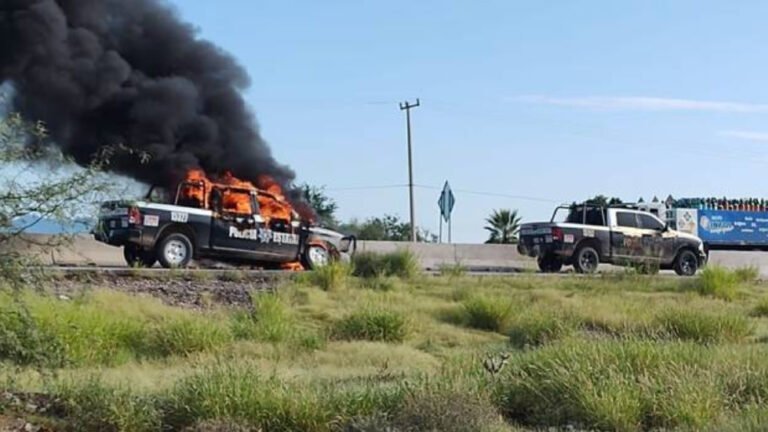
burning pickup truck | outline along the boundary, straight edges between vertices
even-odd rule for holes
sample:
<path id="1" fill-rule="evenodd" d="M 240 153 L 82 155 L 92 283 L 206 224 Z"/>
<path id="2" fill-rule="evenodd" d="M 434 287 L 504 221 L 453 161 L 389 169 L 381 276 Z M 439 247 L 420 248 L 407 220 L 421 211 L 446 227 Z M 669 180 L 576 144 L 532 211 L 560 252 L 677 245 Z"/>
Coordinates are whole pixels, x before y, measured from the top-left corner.
<path id="1" fill-rule="evenodd" d="M 270 269 L 314 269 L 325 265 L 334 260 L 348 260 L 355 250 L 356 238 L 313 226 L 309 221 L 302 219 L 283 195 L 279 185 L 273 184 L 265 190 L 227 174 L 213 181 L 200 170 L 192 170 L 177 188 L 172 204 L 155 203 L 148 198 L 144 201 L 110 201 L 102 204 L 97 224 L 92 233 L 98 241 L 123 248 L 125 261 L 131 266 L 151 267 L 158 261 L 164 268 L 184 268 L 194 259 L 210 259 L 241 264 L 253 264 Z"/>

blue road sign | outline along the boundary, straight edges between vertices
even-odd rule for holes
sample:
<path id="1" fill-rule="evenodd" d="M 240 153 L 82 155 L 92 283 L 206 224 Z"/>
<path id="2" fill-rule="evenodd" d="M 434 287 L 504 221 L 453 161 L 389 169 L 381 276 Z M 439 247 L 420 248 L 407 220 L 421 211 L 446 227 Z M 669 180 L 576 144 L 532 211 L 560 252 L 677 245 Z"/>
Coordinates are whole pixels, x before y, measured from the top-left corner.
<path id="1" fill-rule="evenodd" d="M 448 182 L 446 181 L 438 203 L 441 213 L 441 215 L 446 222 L 450 221 L 452 211 L 455 205 L 455 197 L 452 191 Z"/>

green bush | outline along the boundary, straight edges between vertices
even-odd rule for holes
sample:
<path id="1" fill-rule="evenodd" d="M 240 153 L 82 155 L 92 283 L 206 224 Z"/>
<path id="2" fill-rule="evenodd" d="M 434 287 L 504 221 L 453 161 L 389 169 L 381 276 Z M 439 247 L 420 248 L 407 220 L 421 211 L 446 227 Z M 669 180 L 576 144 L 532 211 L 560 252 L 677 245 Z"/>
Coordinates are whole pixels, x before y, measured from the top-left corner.
<path id="1" fill-rule="evenodd" d="M 146 340 L 149 357 L 164 357 L 174 355 L 187 355 L 198 352 L 213 351 L 224 346 L 233 340 L 233 336 L 229 328 L 216 321 L 194 317 L 180 317 L 178 318 L 167 318 L 153 324 L 147 331 Z"/>
<path id="2" fill-rule="evenodd" d="M 409 279 L 414 277 L 419 274 L 421 268 L 417 257 L 411 252 L 407 250 L 403 250 L 395 252 L 389 253 L 382 256 L 387 270 L 385 274 L 389 276 L 396 276 L 405 279 Z"/>
<path id="3" fill-rule="evenodd" d="M 401 314 L 396 312 L 379 309 L 368 309 L 359 312 L 353 313 L 336 322 L 331 331 L 331 335 L 334 339 L 341 340 L 362 340 L 392 342 L 402 342 L 408 334 L 408 323 L 406 318 Z"/>
<path id="4" fill-rule="evenodd" d="M 475 329 L 499 332 L 503 332 L 507 330 L 512 316 L 515 305 L 511 301 L 499 298 L 494 298 L 479 296 L 475 296 L 465 300 L 462 304 L 467 327 L 468 326 Z"/>
<path id="5" fill-rule="evenodd" d="M 358 277 L 367 278 L 381 277 L 386 276 L 386 268 L 381 254 L 370 252 L 361 252 L 355 254 L 352 259 L 353 275 Z"/>
<path id="6" fill-rule="evenodd" d="M 694 282 L 695 289 L 702 295 L 710 296 L 727 301 L 731 301 L 735 299 L 738 293 L 738 285 L 740 282 L 740 277 L 734 272 L 721 267 L 709 266 L 703 270 Z"/>
<path id="7" fill-rule="evenodd" d="M 578 328 L 576 321 L 572 318 L 563 313 L 554 313 L 534 310 L 521 315 L 513 321 L 509 327 L 509 338 L 512 345 L 519 348 L 528 347 L 534 347 L 570 336 L 576 332 Z"/>
<path id="8" fill-rule="evenodd" d="M 695 344 L 675 343 L 661 344 L 649 341 L 615 340 L 594 341 L 571 340 L 512 355 L 508 368 L 497 383 L 496 401 L 509 419 L 529 426 L 548 426 L 577 425 L 579 429 L 635 431 L 686 427 L 696 430 L 720 416 L 727 407 L 725 398 L 718 385 L 718 378 L 709 364 L 713 354 L 709 349 Z"/>
<path id="9" fill-rule="evenodd" d="M 347 423 L 350 419 L 367 415 L 377 409 L 387 412 L 401 400 L 400 392 L 396 389 L 376 388 L 352 389 L 333 383 L 327 385 L 305 386 L 260 376 L 258 366 L 245 363 L 217 364 L 200 369 L 179 381 L 164 399 L 166 430 L 175 430 L 212 420 L 229 422 L 268 431 L 287 431 L 328 432 L 335 430 L 334 425 Z"/>
<path id="10" fill-rule="evenodd" d="M 757 303 L 753 309 L 752 314 L 753 316 L 764 317 L 768 317 L 768 297 L 762 297 Z"/>
<path id="11" fill-rule="evenodd" d="M 353 257 L 353 275 L 359 277 L 368 278 L 377 277 L 396 276 L 405 279 L 414 278 L 420 271 L 420 265 L 417 259 L 413 253 L 407 250 L 403 250 L 384 254 L 378 254 L 369 252 L 365 252 L 357 254 Z"/>
<path id="12" fill-rule="evenodd" d="M 485 431 L 489 432 L 506 430 L 503 420 L 491 401 L 483 396 L 467 391 L 452 391 L 441 389 L 426 389 L 409 394 L 393 416 L 391 423 L 397 430 L 410 431 L 478 432 Z"/>
<path id="13" fill-rule="evenodd" d="M 258 294 L 253 297 L 253 309 L 249 311 L 237 311 L 232 314 L 232 328 L 235 337 L 239 339 L 250 339 L 274 343 L 286 341 L 295 335 L 296 328 L 295 321 L 290 310 L 279 296 L 271 294 Z"/>
<path id="14" fill-rule="evenodd" d="M 439 266 L 440 275 L 445 277 L 452 278 L 458 278 L 464 276 L 467 272 L 467 268 L 460 263 L 455 263 L 453 264 L 443 264 Z"/>
<path id="15" fill-rule="evenodd" d="M 728 342 L 739 342 L 745 340 L 753 331 L 753 327 L 747 317 L 739 313 L 726 311 L 713 313 L 679 308 L 672 308 L 658 313 L 652 323 L 651 327 L 658 336 L 691 341 L 706 344 Z"/>
<path id="16" fill-rule="evenodd" d="M 136 394 L 125 388 L 107 386 L 97 379 L 92 377 L 84 381 L 61 384 L 55 391 L 57 398 L 63 406 L 68 426 L 71 430 L 80 431 L 115 431 L 138 432 L 161 430 L 161 413 L 154 398 Z"/>
<path id="17" fill-rule="evenodd" d="M 16 364 L 55 368 L 64 366 L 67 362 L 67 358 L 65 348 L 60 339 L 54 334 L 39 326 L 29 312 L 24 304 L 10 299 L 1 299 L 9 303 L 0 306 L 0 360 L 7 360 Z"/>
<path id="18" fill-rule="evenodd" d="M 325 266 L 320 267 L 312 271 L 309 277 L 311 283 L 325 291 L 334 291 L 346 287 L 348 277 L 351 273 L 348 265 L 341 262 L 334 261 Z"/>
<path id="19" fill-rule="evenodd" d="M 738 268 L 733 271 L 736 278 L 738 282 L 743 283 L 752 283 L 757 281 L 760 275 L 758 267 L 754 266 L 747 266 Z"/>
<path id="20" fill-rule="evenodd" d="M 371 277 L 365 278 L 360 279 L 359 283 L 360 287 L 366 289 L 370 289 L 376 291 L 388 292 L 396 289 L 398 285 L 397 279 L 393 277 L 381 276 L 375 276 Z"/>

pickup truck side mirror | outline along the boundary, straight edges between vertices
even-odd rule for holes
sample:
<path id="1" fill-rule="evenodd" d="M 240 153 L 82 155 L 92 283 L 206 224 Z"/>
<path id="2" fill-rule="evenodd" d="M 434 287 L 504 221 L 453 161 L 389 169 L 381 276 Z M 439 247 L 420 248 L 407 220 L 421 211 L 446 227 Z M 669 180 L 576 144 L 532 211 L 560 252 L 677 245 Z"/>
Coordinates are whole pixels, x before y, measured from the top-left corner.
<path id="1" fill-rule="evenodd" d="M 669 231 L 670 229 L 668 224 L 665 224 L 661 229 L 661 233 L 665 233 Z"/>

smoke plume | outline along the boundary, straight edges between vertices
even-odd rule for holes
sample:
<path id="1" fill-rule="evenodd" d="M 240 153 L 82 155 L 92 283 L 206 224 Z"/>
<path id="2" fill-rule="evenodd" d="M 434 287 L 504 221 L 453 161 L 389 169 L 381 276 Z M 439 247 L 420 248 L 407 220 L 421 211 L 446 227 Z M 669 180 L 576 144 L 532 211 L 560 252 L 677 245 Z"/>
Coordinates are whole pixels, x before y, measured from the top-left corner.
<path id="1" fill-rule="evenodd" d="M 157 0 L 0 0 L 0 84 L 11 82 L 15 90 L 11 107 L 27 118 L 45 122 L 53 142 L 80 164 L 88 164 L 96 152 L 104 146 L 123 145 L 152 156 L 145 165 L 134 155 L 117 153 L 113 158 L 109 169 L 145 183 L 163 186 L 173 186 L 189 168 L 198 167 L 212 174 L 230 170 L 235 176 L 256 182 L 259 175 L 270 175 L 287 190 L 295 175 L 290 169 L 276 162 L 242 96 L 242 91 L 249 86 L 249 76 L 231 56 L 208 41 L 201 40 L 192 26 L 181 21 L 168 5 Z"/>

